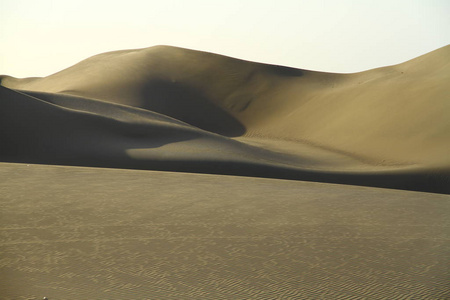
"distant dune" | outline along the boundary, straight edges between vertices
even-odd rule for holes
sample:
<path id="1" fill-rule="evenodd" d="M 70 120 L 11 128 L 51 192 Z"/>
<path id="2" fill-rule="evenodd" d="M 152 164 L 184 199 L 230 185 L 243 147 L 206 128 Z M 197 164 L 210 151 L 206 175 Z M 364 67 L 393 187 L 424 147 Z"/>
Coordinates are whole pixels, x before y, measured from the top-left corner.
<path id="1" fill-rule="evenodd" d="M 449 299 L 449 281 L 450 225 L 449 221 L 450 183 L 450 45 L 402 64 L 354 74 L 334 74 L 249 62 L 214 54 L 167 46 L 159 46 L 144 49 L 119 51 L 96 55 L 58 73 L 42 78 L 0 78 L 0 299 L 9 299 L 298 299 Z"/>
<path id="2" fill-rule="evenodd" d="M 354 74 L 331 74 L 249 62 L 214 54 L 166 46 L 158 46 L 144 49 L 110 52 L 94 56 L 62 71 L 44 78 L 19 79 L 1 76 L 2 129 L 0 139 L 9 141 L 0 149 L 1 161 L 181 171 L 307 180 L 450 193 L 450 86 L 450 45 L 402 64 Z"/>

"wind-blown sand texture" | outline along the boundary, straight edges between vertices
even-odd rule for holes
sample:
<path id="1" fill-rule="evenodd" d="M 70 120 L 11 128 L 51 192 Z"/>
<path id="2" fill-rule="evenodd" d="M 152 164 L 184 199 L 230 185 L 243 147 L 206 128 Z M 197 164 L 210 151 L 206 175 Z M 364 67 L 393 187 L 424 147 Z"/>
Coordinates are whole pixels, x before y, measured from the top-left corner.
<path id="1" fill-rule="evenodd" d="M 332 74 L 250 62 L 209 53 L 165 46 L 112 52 L 94 56 L 49 77 L 20 79 L 0 75 L 0 181 L 2 253 L 1 295 L 8 299 L 127 299 L 286 299 L 417 298 L 444 299 L 449 296 L 449 220 L 450 182 L 450 45 L 402 64 L 353 74 Z"/>
<path id="2" fill-rule="evenodd" d="M 448 299 L 450 292 L 449 270 L 450 236 L 450 196 L 417 192 L 306 182 L 200 174 L 16 164 L 1 164 L 0 175 L 7 180 L 0 183 L 0 190 L 3 196 L 1 213 L 2 259 L 1 298 L 19 299 L 107 299 L 409 299 Z"/>

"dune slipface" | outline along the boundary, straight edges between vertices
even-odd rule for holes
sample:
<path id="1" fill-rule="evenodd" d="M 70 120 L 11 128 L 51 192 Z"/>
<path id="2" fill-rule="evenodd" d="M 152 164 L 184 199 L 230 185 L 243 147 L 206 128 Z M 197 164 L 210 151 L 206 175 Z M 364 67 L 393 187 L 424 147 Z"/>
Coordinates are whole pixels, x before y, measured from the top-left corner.
<path id="1" fill-rule="evenodd" d="M 443 298 L 447 297 L 449 230 L 443 214 L 449 207 L 450 193 L 450 45 L 402 64 L 353 74 L 332 74 L 250 62 L 214 54 L 167 46 L 156 46 L 151 48 L 110 52 L 94 56 L 62 71 L 43 78 L 18 78 L 0 76 L 0 194 L 4 207 L 1 226 L 4 279 L 1 288 L 6 298 L 42 298 L 47 291 L 56 298 L 73 299 L 85 298 L 106 299 L 141 298 L 159 299 L 338 298 Z M 399 192 L 374 187 L 408 190 Z"/>

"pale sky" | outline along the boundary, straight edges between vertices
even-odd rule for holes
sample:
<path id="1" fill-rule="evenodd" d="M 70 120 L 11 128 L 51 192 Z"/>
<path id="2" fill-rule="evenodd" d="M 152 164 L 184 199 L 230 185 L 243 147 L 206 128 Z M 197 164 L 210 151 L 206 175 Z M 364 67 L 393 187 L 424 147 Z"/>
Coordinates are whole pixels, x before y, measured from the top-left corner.
<path id="1" fill-rule="evenodd" d="M 132 0 L 110 1 L 98 0 L 0 0 L 0 73 L 17 77 L 46 76 L 61 70 L 93 55 L 108 51 L 148 47 L 163 44 L 217 53 L 248 60 L 313 70 L 344 73 L 355 72 L 400 63 L 444 46 L 450 44 L 450 0 L 444 0 L 284 0 Z"/>

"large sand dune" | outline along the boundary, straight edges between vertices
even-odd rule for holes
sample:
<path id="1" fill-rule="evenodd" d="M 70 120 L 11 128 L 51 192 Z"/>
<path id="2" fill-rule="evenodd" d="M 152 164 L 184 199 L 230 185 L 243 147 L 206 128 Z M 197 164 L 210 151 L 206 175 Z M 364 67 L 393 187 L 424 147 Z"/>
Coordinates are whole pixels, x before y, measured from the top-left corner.
<path id="1" fill-rule="evenodd" d="M 213 54 L 165 46 L 144 49 L 112 52 L 94 56 L 58 73 L 42 78 L 17 79 L 3 75 L 1 83 L 2 127 L 1 139 L 9 141 L 0 150 L 0 158 L 4 161 L 182 171 L 310 180 L 450 193 L 450 117 L 450 87 L 450 45 L 400 65 L 354 74 L 330 74 L 243 61 Z"/>
<path id="2" fill-rule="evenodd" d="M 16 78 L 0 75 L 0 188 L 1 214 L 0 299 L 137 299 L 404 299 L 444 299 L 450 296 L 448 282 L 449 225 L 447 220 L 450 184 L 450 45 L 402 64 L 353 74 L 332 74 L 250 62 L 214 54 L 166 46 L 158 46 L 144 49 L 119 51 L 96 55 L 53 75 L 41 78 Z"/>

